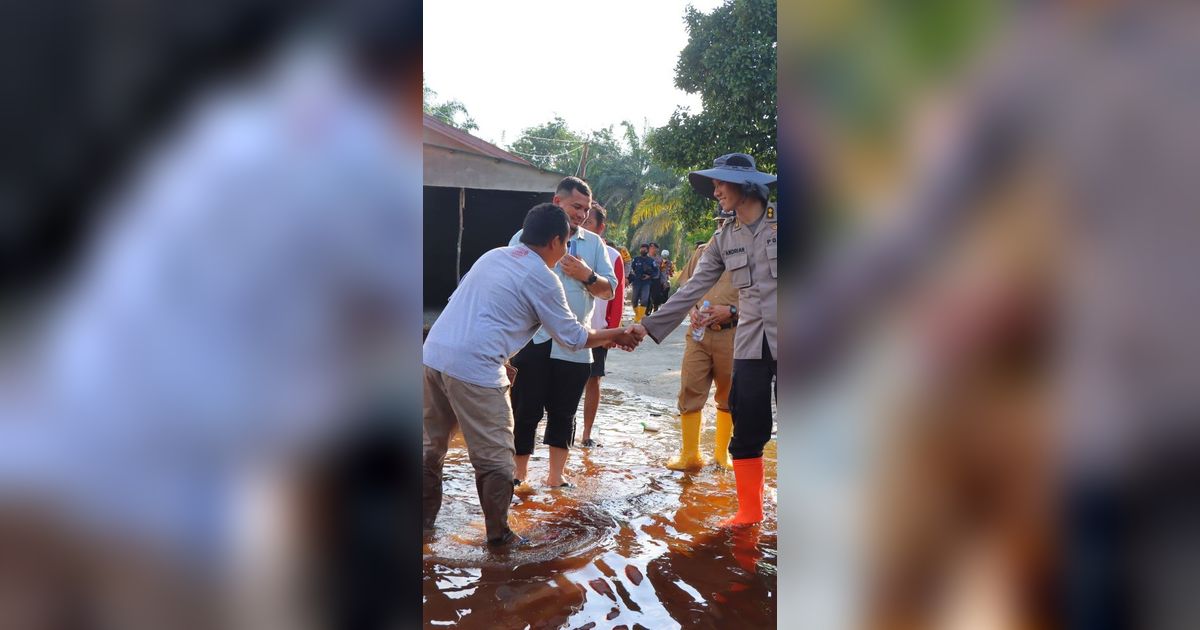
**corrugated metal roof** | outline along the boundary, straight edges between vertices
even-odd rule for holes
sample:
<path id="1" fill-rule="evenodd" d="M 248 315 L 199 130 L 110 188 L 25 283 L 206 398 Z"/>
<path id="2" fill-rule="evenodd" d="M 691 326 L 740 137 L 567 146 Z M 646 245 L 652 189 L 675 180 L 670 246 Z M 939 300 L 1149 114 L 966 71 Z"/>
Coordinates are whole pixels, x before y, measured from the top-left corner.
<path id="1" fill-rule="evenodd" d="M 525 160 L 494 145 L 443 122 L 428 114 L 423 114 L 423 119 L 426 143 L 433 144 L 447 148 L 461 150 L 508 161 L 527 166 L 536 166 Z"/>

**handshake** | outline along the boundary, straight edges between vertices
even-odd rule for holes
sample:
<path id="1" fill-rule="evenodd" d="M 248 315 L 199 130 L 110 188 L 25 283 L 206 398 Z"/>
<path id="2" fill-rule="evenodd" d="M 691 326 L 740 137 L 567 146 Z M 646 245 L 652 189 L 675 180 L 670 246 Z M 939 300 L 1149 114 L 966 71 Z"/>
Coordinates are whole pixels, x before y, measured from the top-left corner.
<path id="1" fill-rule="evenodd" d="M 633 351 L 647 335 L 645 328 L 640 324 L 635 323 L 625 328 L 612 340 L 608 344 L 608 348 L 619 348 L 628 352 Z"/>

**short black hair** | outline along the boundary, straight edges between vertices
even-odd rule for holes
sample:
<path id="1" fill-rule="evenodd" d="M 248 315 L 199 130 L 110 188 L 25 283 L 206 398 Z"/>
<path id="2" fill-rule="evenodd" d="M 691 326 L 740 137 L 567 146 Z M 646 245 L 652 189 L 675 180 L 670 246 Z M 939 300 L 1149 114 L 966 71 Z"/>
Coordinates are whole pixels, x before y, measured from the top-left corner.
<path id="1" fill-rule="evenodd" d="M 659 245 L 655 242 L 650 242 L 648 245 L 652 247 L 659 248 Z"/>
<path id="2" fill-rule="evenodd" d="M 552 203 L 547 202 L 536 205 L 528 211 L 523 224 L 523 229 L 520 240 L 523 244 L 535 246 L 546 246 L 557 236 L 565 240 L 570 232 L 570 223 L 565 211 L 560 207 Z"/>
<path id="3" fill-rule="evenodd" d="M 590 213 L 594 216 L 597 227 L 604 226 L 607 220 L 607 212 L 600 204 L 593 202 L 590 208 Z"/>
<path id="4" fill-rule="evenodd" d="M 577 177 L 571 176 L 567 176 L 560 181 L 556 188 L 556 195 L 563 196 L 568 195 L 574 191 L 577 191 L 589 197 L 592 197 L 592 191 L 589 185 L 583 180 Z"/>

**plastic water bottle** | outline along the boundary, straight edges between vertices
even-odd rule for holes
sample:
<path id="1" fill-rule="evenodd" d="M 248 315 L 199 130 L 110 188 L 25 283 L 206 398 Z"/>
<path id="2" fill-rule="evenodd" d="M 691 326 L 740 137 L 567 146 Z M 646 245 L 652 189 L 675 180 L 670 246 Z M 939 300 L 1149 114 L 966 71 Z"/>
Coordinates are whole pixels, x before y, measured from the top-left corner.
<path id="1" fill-rule="evenodd" d="M 691 334 L 694 341 L 699 342 L 703 339 L 706 327 L 700 327 L 692 330 Z M 705 300 L 702 305 L 702 310 L 706 309 L 710 307 L 710 300 Z"/>

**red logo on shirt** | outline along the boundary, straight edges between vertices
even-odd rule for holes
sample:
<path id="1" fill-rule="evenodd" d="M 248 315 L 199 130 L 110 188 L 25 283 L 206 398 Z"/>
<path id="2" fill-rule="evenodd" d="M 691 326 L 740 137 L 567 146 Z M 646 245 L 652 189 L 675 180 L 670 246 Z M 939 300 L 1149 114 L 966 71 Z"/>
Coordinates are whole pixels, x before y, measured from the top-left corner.
<path id="1" fill-rule="evenodd" d="M 516 248 L 510 252 L 510 255 L 515 258 L 523 257 L 529 254 L 531 250 L 521 247 L 523 248 Z"/>

